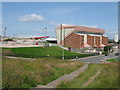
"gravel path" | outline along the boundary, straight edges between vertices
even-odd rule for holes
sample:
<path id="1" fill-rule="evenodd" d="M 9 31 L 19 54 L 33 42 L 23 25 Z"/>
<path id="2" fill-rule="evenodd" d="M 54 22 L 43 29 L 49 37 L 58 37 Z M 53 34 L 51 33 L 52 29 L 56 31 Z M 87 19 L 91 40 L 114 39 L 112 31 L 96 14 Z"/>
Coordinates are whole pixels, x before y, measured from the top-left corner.
<path id="1" fill-rule="evenodd" d="M 49 87 L 54 88 L 55 88 L 63 81 L 71 81 L 75 79 L 79 74 L 83 72 L 88 68 L 88 64 L 86 64 L 84 65 L 77 70 L 69 74 L 67 74 L 59 78 L 58 79 L 51 82 L 44 86 L 43 85 L 39 85 L 35 88 L 51 88 Z"/>
<path id="2" fill-rule="evenodd" d="M 83 86 L 86 86 L 90 84 L 100 73 L 101 69 L 99 69 L 95 75 L 89 78 L 89 80 L 87 82 L 83 83 Z"/>

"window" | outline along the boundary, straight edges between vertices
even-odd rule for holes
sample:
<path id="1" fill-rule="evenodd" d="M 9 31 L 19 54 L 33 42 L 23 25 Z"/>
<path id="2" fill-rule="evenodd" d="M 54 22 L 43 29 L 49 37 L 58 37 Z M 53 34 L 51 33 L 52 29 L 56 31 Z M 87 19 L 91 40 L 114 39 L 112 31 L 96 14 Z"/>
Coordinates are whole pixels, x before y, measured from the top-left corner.
<path id="1" fill-rule="evenodd" d="M 96 33 L 92 32 L 80 31 L 75 31 L 75 33 L 87 34 L 91 34 L 100 35 L 104 35 L 101 33 Z"/>

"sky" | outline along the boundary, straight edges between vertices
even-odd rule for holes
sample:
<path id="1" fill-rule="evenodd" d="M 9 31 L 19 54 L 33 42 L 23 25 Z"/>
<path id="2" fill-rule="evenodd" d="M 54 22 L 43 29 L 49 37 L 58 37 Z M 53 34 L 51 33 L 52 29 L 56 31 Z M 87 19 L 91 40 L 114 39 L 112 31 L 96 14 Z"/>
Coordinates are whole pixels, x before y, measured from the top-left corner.
<path id="1" fill-rule="evenodd" d="M 2 0 L 0 1 L 7 2 L 50 2 L 48 1 L 53 2 L 119 2 L 119 0 Z"/>
<path id="2" fill-rule="evenodd" d="M 21 37 L 28 36 L 42 36 L 47 35 L 51 37 L 56 37 L 55 32 L 55 28 L 59 26 L 58 25 L 62 24 L 77 25 L 85 26 L 90 27 L 96 28 L 105 29 L 106 31 L 105 35 L 112 39 L 113 37 L 114 39 L 114 34 L 118 32 L 118 3 L 116 2 L 3 2 L 2 5 L 2 22 L 0 22 L 3 26 L 3 30 L 5 26 L 7 29 L 6 35 L 9 36 L 17 36 Z M 47 29 L 45 32 L 45 28 L 47 28 Z"/>
<path id="3" fill-rule="evenodd" d="M 0 1 L 0 34 L 2 34 L 2 3 Z"/>

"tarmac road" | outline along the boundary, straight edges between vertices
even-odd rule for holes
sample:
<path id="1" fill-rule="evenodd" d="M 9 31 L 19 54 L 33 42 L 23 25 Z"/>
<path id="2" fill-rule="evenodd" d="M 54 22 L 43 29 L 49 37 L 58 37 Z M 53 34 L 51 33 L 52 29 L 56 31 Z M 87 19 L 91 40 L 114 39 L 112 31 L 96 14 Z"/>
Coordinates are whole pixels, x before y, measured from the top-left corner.
<path id="1" fill-rule="evenodd" d="M 94 56 L 83 58 L 78 58 L 77 61 L 88 63 L 100 63 L 102 59 L 103 60 L 104 60 L 112 58 L 118 58 L 118 56 L 115 56 L 115 53 L 112 53 L 107 56 L 103 55 Z M 75 60 L 77 59 L 72 59 Z"/>

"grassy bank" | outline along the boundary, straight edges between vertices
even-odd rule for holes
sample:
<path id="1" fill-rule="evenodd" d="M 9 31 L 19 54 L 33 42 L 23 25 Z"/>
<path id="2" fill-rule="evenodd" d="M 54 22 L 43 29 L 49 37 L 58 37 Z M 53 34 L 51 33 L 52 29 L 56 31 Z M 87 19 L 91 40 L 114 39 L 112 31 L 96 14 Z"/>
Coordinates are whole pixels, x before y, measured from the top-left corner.
<path id="1" fill-rule="evenodd" d="M 88 69 L 77 77 L 76 79 L 70 82 L 63 82 L 57 87 L 62 88 L 118 88 L 119 84 L 118 86 L 118 65 L 117 63 L 111 63 L 107 64 L 90 64 Z M 93 82 L 86 86 L 85 86 L 82 84 L 88 81 L 90 77 L 94 76 L 99 69 L 101 69 L 101 71 L 99 75 L 93 80 Z"/>
<path id="2" fill-rule="evenodd" d="M 118 73 L 120 73 L 120 72 L 118 72 L 118 68 L 119 68 L 118 65 L 118 63 L 108 63 L 110 64 L 101 65 L 103 68 L 99 76 L 95 78 L 97 79 L 93 80 L 95 81 L 93 82 L 86 87 L 87 88 L 93 87 L 96 88 L 118 88 L 119 87 L 120 89 L 120 84 L 119 86 L 120 83 L 118 79 L 119 79 L 119 75 L 118 77 L 119 74 Z"/>
<path id="3" fill-rule="evenodd" d="M 2 67 L 3 71 L 2 73 L 3 75 L 3 87 L 7 87 L 11 88 L 9 87 L 16 88 L 28 88 L 35 87 L 37 85 L 44 85 L 56 79 L 65 74 L 67 74 L 77 69 L 83 65 L 83 63 L 72 61 L 65 61 L 52 58 L 45 58 L 37 59 L 33 61 L 17 59 L 12 59 L 3 57 L 3 69 Z"/>
<path id="4" fill-rule="evenodd" d="M 35 58 L 50 57 L 60 59 L 62 58 L 63 49 L 62 49 L 59 47 L 26 47 L 22 48 L 5 48 L 1 49 L 3 50 L 3 55 L 18 56 L 19 57 L 34 58 Z M 83 57 L 91 56 L 93 55 L 87 54 L 83 54 L 71 52 L 67 50 L 64 50 L 65 54 L 65 59 L 71 59 L 76 57 L 76 56 L 80 58 Z"/>

